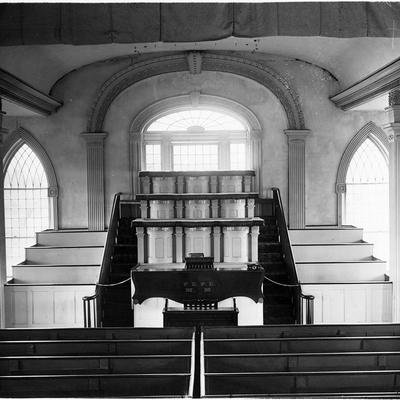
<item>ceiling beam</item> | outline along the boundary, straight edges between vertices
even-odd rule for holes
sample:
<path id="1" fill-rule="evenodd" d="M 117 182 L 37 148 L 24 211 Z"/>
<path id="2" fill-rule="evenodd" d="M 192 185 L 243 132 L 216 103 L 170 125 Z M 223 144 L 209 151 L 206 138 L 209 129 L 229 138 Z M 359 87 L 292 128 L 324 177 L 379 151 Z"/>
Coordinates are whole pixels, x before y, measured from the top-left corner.
<path id="1" fill-rule="evenodd" d="M 0 98 L 7 100 L 42 115 L 49 115 L 56 111 L 62 104 L 62 103 L 51 97 L 35 89 L 26 83 L 4 70 L 0 69 Z"/>
<path id="2" fill-rule="evenodd" d="M 383 67 L 341 92 L 335 95 L 330 98 L 338 107 L 345 111 L 352 109 L 375 98 L 388 93 L 393 89 L 400 86 L 400 58 Z"/>

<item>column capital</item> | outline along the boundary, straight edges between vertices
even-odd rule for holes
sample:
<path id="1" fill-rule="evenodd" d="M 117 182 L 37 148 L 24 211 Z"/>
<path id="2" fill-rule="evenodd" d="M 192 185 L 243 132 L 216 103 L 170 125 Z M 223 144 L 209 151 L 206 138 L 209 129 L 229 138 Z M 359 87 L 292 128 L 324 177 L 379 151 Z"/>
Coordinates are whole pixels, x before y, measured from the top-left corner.
<path id="1" fill-rule="evenodd" d="M 391 123 L 384 125 L 383 128 L 387 136 L 389 142 L 391 143 L 400 141 L 400 122 L 391 122 Z"/>
<path id="2" fill-rule="evenodd" d="M 304 129 L 300 130 L 288 129 L 283 132 L 287 135 L 289 143 L 291 141 L 297 141 L 297 140 L 301 141 L 305 141 L 306 138 L 311 134 L 311 130 Z"/>
<path id="3" fill-rule="evenodd" d="M 82 132 L 81 135 L 85 140 L 88 143 L 99 143 L 104 141 L 104 140 L 108 135 L 108 133 L 104 132 Z"/>

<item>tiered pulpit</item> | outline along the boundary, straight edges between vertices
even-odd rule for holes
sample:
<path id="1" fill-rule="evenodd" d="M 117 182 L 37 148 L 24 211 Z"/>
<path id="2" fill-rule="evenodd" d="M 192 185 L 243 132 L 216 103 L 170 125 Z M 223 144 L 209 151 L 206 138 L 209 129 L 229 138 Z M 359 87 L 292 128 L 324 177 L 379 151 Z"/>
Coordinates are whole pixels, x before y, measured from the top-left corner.
<path id="1" fill-rule="evenodd" d="M 259 226 L 263 224 L 263 220 L 254 216 L 255 200 L 259 194 L 253 191 L 254 171 L 204 171 L 182 172 L 169 171 L 157 172 L 139 172 L 141 191 L 136 197 L 141 203 L 141 217 L 133 222 L 137 235 L 139 267 L 133 271 L 133 295 L 135 326 L 161 326 L 169 322 L 162 320 L 165 298 L 170 300 L 166 310 L 179 309 L 185 302 L 181 295 L 182 287 L 181 277 L 186 276 L 187 282 L 196 282 L 200 285 L 212 282 L 218 277 L 219 284 L 212 289 L 219 307 L 214 310 L 222 310 L 225 306 L 239 313 L 239 324 L 263 324 L 262 305 L 254 303 L 262 301 L 262 294 L 251 300 L 251 289 L 246 287 L 246 280 L 239 279 L 234 291 L 227 296 L 217 293 L 216 287 L 225 288 L 228 277 L 235 280 L 237 276 L 251 274 L 246 265 L 258 261 L 258 240 Z M 202 254 L 206 259 L 212 258 L 216 268 L 208 271 L 196 268 L 186 269 L 183 261 L 192 253 Z M 169 282 L 173 282 L 178 279 L 179 285 L 166 291 L 161 290 L 149 292 L 157 286 L 160 290 Z M 148 291 L 145 296 L 136 294 L 143 288 Z M 148 285 L 140 286 L 139 281 L 147 280 Z M 234 308 L 232 298 L 237 296 L 237 302 Z M 211 274 L 202 281 L 204 273 Z"/>

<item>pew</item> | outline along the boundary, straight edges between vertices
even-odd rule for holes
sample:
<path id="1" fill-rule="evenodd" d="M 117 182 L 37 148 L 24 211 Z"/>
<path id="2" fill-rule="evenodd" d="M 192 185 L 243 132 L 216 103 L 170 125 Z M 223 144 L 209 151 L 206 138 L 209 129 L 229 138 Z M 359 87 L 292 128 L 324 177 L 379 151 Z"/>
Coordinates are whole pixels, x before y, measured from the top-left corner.
<path id="1" fill-rule="evenodd" d="M 54 329 L 24 330 L 12 329 L 0 330 L 0 397 L 107 397 L 124 396 L 139 397 L 192 397 L 194 382 L 194 363 L 195 333 L 193 329 L 177 328 L 166 329 L 104 328 L 94 329 Z"/>

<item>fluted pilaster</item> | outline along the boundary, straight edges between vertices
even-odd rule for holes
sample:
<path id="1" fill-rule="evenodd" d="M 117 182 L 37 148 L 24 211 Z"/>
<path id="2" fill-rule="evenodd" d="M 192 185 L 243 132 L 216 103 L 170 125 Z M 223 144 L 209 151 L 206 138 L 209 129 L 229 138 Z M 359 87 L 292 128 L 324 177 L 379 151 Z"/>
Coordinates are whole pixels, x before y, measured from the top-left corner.
<path id="1" fill-rule="evenodd" d="M 293 229 L 300 229 L 305 227 L 306 219 L 306 210 L 305 165 L 305 151 L 306 139 L 310 132 L 309 130 L 284 130 L 288 138 L 288 151 L 289 177 L 288 181 L 289 203 L 288 216 L 289 214 L 289 226 Z"/>
<path id="2" fill-rule="evenodd" d="M 389 106 L 386 110 L 388 123 L 384 127 L 386 133 L 389 141 L 389 227 L 390 234 L 389 251 L 389 259 L 390 277 L 393 282 L 393 322 L 400 322 L 400 248 L 399 244 L 400 236 L 400 89 L 392 91 L 389 95 Z"/>
<path id="3" fill-rule="evenodd" d="M 105 211 L 104 206 L 104 140 L 108 133 L 89 133 L 82 133 L 82 137 L 85 139 L 87 148 L 87 190 L 88 212 L 88 230 L 101 231 L 105 229 L 105 220 L 104 215 Z"/>

